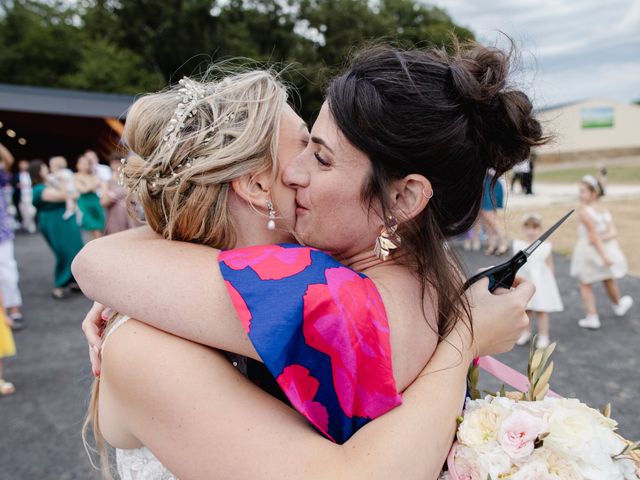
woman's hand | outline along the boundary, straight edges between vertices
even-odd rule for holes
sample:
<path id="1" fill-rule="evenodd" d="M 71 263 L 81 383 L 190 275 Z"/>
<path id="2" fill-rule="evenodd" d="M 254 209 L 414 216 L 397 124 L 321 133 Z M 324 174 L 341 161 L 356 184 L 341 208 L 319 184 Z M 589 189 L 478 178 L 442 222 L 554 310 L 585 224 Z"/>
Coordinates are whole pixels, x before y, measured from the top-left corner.
<path id="1" fill-rule="evenodd" d="M 494 295 L 488 289 L 489 280 L 485 278 L 472 285 L 468 291 L 472 314 L 473 336 L 472 339 L 467 325 L 461 325 L 456 328 L 460 335 L 466 336 L 465 347 L 469 349 L 474 357 L 503 353 L 511 350 L 523 331 L 529 327 L 529 318 L 526 314 L 526 307 L 535 292 L 534 285 L 517 277 L 511 290 L 498 289 Z"/>
<path id="2" fill-rule="evenodd" d="M 108 308 L 99 303 L 95 302 L 86 315 L 82 323 L 82 328 L 89 346 L 89 354 L 92 367 L 93 376 L 100 376 L 101 368 L 101 358 L 102 336 L 104 326 L 109 314 Z"/>

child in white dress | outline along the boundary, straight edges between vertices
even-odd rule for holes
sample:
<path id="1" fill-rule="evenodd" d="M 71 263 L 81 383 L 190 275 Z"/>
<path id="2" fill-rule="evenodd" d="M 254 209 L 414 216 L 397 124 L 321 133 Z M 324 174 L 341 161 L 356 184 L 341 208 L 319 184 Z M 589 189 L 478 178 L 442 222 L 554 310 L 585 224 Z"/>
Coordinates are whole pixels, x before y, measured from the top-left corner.
<path id="1" fill-rule="evenodd" d="M 599 199 L 604 193 L 601 183 L 592 175 L 586 175 L 581 180 L 579 190 L 579 197 L 581 205 L 579 212 L 580 224 L 578 228 L 579 237 L 574 250 L 571 263 L 571 276 L 577 278 L 580 282 L 580 290 L 586 312 L 586 317 L 578 321 L 580 327 L 592 329 L 600 329 L 600 322 L 596 307 L 592 285 L 597 282 L 602 281 L 612 304 L 615 316 L 624 316 L 633 304 L 633 299 L 628 295 L 620 296 L 616 280 L 625 276 L 627 269 L 626 260 L 616 239 L 617 234 L 610 212 L 599 204 Z"/>
<path id="2" fill-rule="evenodd" d="M 519 270 L 518 274 L 535 285 L 536 291 L 527 308 L 527 312 L 532 321 L 536 318 L 538 327 L 538 334 L 536 342 L 536 348 L 543 348 L 549 345 L 550 341 L 549 332 L 549 313 L 563 311 L 564 309 L 554 274 L 554 268 L 552 254 L 552 244 L 546 240 L 533 252 L 524 266 Z M 513 246 L 514 253 L 524 249 L 542 234 L 542 224 L 540 215 L 534 213 L 524 216 L 523 227 L 526 240 L 513 240 Z M 523 333 L 516 344 L 523 345 L 531 341 L 532 333 L 530 330 Z"/>

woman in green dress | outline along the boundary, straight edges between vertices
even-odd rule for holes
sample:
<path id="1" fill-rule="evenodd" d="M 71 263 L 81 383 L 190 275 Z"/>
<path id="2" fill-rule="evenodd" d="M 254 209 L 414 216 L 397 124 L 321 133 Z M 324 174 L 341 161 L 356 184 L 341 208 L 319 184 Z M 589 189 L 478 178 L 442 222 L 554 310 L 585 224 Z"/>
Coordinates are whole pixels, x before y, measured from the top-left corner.
<path id="1" fill-rule="evenodd" d="M 34 160 L 30 162 L 29 171 L 32 181 L 33 203 L 37 210 L 37 222 L 40 230 L 56 258 L 54 273 L 54 287 L 52 291 L 54 297 L 60 299 L 66 295 L 67 287 L 75 282 L 71 270 L 71 265 L 74 258 L 84 245 L 75 215 L 64 219 L 67 193 L 48 185 L 46 181 L 49 171 L 48 166 L 40 160 Z"/>
<path id="2" fill-rule="evenodd" d="M 104 211 L 97 193 L 101 188 L 101 182 L 98 176 L 92 170 L 91 164 L 85 155 L 81 155 L 78 159 L 76 166 L 77 173 L 74 176 L 76 187 L 80 195 L 78 199 L 78 206 L 82 214 L 81 224 L 81 228 L 89 232 L 93 238 L 98 238 L 102 236 L 105 226 L 105 218 Z"/>

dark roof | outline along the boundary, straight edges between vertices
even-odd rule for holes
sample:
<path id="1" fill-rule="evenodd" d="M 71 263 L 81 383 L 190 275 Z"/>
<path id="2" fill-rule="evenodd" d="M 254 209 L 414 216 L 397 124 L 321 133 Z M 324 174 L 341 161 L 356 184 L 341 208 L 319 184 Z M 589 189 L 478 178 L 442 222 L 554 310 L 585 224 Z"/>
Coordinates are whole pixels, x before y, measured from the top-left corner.
<path id="1" fill-rule="evenodd" d="M 574 105 L 582 102 L 587 99 L 578 99 L 580 100 L 576 100 L 562 103 L 553 105 L 546 106 L 539 108 L 535 109 L 535 112 L 538 113 L 554 110 Z"/>
<path id="2" fill-rule="evenodd" d="M 101 117 L 124 118 L 129 107 L 135 100 L 134 96 L 52 88 L 23 86 L 0 84 L 0 110 L 19 112 L 24 112 L 75 116 L 82 117 Z"/>

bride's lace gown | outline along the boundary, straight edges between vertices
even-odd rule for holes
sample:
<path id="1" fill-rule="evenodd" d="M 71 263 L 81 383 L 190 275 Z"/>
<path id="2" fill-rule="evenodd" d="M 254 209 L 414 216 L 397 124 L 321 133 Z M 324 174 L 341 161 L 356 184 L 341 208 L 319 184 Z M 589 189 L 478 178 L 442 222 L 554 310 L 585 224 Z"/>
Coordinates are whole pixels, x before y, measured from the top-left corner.
<path id="1" fill-rule="evenodd" d="M 161 464 L 161 463 L 146 447 L 132 449 L 116 449 L 117 470 L 121 480 L 178 480 L 175 476 Z"/>

